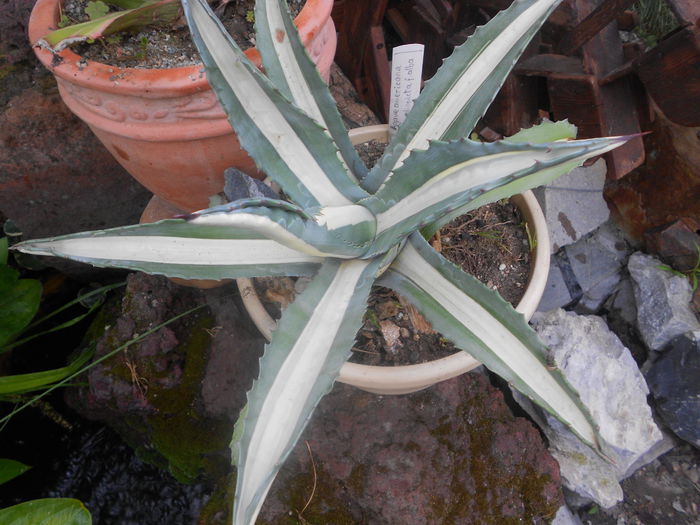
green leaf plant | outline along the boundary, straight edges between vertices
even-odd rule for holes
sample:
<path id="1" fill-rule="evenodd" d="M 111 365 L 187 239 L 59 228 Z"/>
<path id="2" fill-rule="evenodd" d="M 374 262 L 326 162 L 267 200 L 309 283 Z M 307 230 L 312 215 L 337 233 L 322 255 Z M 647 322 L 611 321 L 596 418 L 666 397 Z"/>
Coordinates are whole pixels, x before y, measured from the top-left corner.
<path id="1" fill-rule="evenodd" d="M 575 129 L 567 123 L 545 123 L 493 144 L 466 140 L 527 44 L 560 0 L 517 0 L 476 32 L 452 54 L 426 86 L 403 124 L 393 136 L 382 159 L 368 172 L 354 150 L 330 94 L 300 42 L 284 0 L 257 0 L 255 11 L 257 40 L 267 77 L 250 62 L 227 34 L 205 0 L 183 0 L 185 15 L 205 65 L 208 78 L 243 145 L 264 172 L 281 187 L 288 200 L 244 199 L 160 222 L 23 242 L 15 247 L 27 253 L 65 257 L 97 266 L 125 268 L 186 279 L 217 279 L 264 276 L 313 276 L 309 285 L 284 312 L 260 362 L 260 374 L 249 393 L 247 408 L 237 425 L 232 448 L 238 471 L 233 516 L 234 525 L 253 524 L 280 467 L 294 446 L 321 397 L 328 392 L 349 354 L 373 283 L 391 287 L 408 298 L 441 333 L 484 364 L 541 407 L 563 421 L 584 442 L 600 451 L 597 429 L 578 396 L 559 371 L 547 365 L 542 344 L 524 319 L 493 291 L 456 267 L 431 248 L 420 231 L 432 231 L 457 214 L 549 182 L 584 162 L 623 144 L 627 136 L 573 141 Z"/>
<path id="2" fill-rule="evenodd" d="M 146 26 L 170 26 L 181 17 L 181 7 L 180 0 L 103 0 L 88 2 L 85 12 L 90 19 L 84 22 L 73 24 L 63 14 L 59 28 L 49 33 L 35 44 L 58 52 L 73 44 L 80 42 L 91 42 L 100 38 L 124 31 L 131 31 L 140 29 Z M 120 9 L 112 12 L 108 12 L 109 6 Z"/>

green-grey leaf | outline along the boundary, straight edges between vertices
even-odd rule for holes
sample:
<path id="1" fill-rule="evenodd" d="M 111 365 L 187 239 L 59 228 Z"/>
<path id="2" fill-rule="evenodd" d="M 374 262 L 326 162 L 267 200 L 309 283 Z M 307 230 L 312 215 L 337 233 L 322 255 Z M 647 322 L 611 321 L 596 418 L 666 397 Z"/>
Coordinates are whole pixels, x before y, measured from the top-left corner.
<path id="1" fill-rule="evenodd" d="M 624 143 L 625 137 L 559 142 L 535 145 L 505 142 L 484 143 L 467 140 L 431 143 L 429 149 L 413 152 L 380 189 L 377 194 L 363 201 L 377 218 L 377 239 L 365 256 L 381 253 L 406 235 L 431 223 L 493 190 L 504 187 L 498 194 L 506 197 L 544 183 L 582 163 L 588 158 L 601 154 Z"/>
<path id="2" fill-rule="evenodd" d="M 93 20 L 61 28 L 51 32 L 42 38 L 39 43 L 50 47 L 57 52 L 74 43 L 95 39 L 126 30 L 145 26 L 151 24 L 168 24 L 174 22 L 180 15 L 180 6 L 178 0 L 154 0 L 134 9 L 110 13 Z"/>
<path id="3" fill-rule="evenodd" d="M 38 309 L 41 298 L 42 286 L 39 281 L 32 279 L 20 279 L 17 271 L 7 266 L 0 265 L 0 347 L 4 346 L 22 331 L 31 321 Z"/>
<path id="4" fill-rule="evenodd" d="M 8 261 L 8 241 L 7 237 L 0 237 L 0 265 L 6 265 Z"/>
<path id="5" fill-rule="evenodd" d="M 569 122 L 566 118 L 563 120 L 554 122 L 546 120 L 529 128 L 522 129 L 513 135 L 502 140 L 505 142 L 514 143 L 519 143 L 540 144 L 565 140 L 575 139 L 577 134 L 577 127 Z"/>
<path id="6" fill-rule="evenodd" d="M 468 203 L 441 217 L 420 230 L 425 239 L 431 238 L 440 228 L 458 217 L 482 206 L 548 183 L 572 170 L 580 165 L 577 161 L 570 161 L 531 176 L 513 182 L 487 192 Z M 530 128 L 521 130 L 513 136 L 505 138 L 502 142 L 513 143 L 521 143 L 540 144 L 570 139 L 575 139 L 578 128 L 566 120 L 554 122 L 545 121 Z"/>
<path id="7" fill-rule="evenodd" d="M 207 70 L 207 78 L 227 114 L 243 148 L 255 159 L 258 167 L 278 183 L 292 200 L 307 209 L 328 206 L 343 206 L 353 204 L 367 195 L 353 180 L 338 155 L 338 149 L 326 131 L 310 117 L 289 102 L 249 60 L 238 47 L 213 13 L 205 0 L 183 0 L 183 5 L 193 37 Z"/>
<path id="8" fill-rule="evenodd" d="M 15 460 L 4 458 L 0 458 L 0 485 L 9 481 L 22 474 L 33 467 L 24 464 Z"/>
<path id="9" fill-rule="evenodd" d="M 91 350 L 83 352 L 68 365 L 64 367 L 38 372 L 5 376 L 0 377 L 0 396 L 30 392 L 55 383 L 75 373 L 90 359 L 93 354 Z"/>
<path id="10" fill-rule="evenodd" d="M 240 443 L 236 497 L 234 505 L 234 523 L 241 525 L 253 524 L 276 473 L 296 442 L 318 401 L 331 388 L 340 368 L 349 355 L 357 331 L 361 325 L 367 298 L 382 258 L 371 261 L 327 261 L 308 286 L 285 311 L 260 363 L 260 375 L 248 396 L 248 410 Z"/>
<path id="11" fill-rule="evenodd" d="M 430 140 L 453 140 L 468 136 L 478 120 L 485 112 L 520 55 L 560 0 L 515 0 L 508 9 L 500 12 L 484 26 L 479 28 L 464 44 L 456 48 L 432 79 L 427 82 L 420 97 L 397 132 L 393 137 L 387 155 L 370 171 L 362 186 L 370 192 L 375 192 L 390 173 L 399 166 L 412 150 L 425 148 Z"/>
<path id="12" fill-rule="evenodd" d="M 253 276 L 312 275 L 322 261 L 322 257 L 303 253 L 266 238 L 251 229 L 234 228 L 229 225 L 217 225 L 197 224 L 179 219 L 169 219 L 155 223 L 130 226 L 22 242 L 12 248 L 27 253 L 58 256 L 101 267 L 115 267 L 143 271 L 148 273 L 188 279 L 228 279 Z"/>
<path id="13" fill-rule="evenodd" d="M 89 512 L 80 501 L 74 499 L 60 498 L 50 498 L 29 501 L 0 510 L 0 522 L 4 525 L 92 525 L 92 519 Z"/>
<path id="14" fill-rule="evenodd" d="M 288 99 L 294 103 L 328 131 L 339 149 L 344 161 L 356 179 L 361 179 L 368 173 L 365 165 L 350 142 L 346 128 L 338 111 L 336 103 L 305 48 L 290 16 L 284 0 L 265 0 L 256 2 L 256 41 L 267 76 Z"/>
<path id="15" fill-rule="evenodd" d="M 418 234 L 414 232 L 402 251 L 379 281 L 381 285 L 389 286 L 408 298 L 435 328 L 529 398 L 561 420 L 585 442 L 595 447 L 598 443 L 596 426 L 575 390 L 571 387 L 559 371 L 547 366 L 543 344 L 521 315 L 517 312 L 496 293 L 443 258 Z"/>

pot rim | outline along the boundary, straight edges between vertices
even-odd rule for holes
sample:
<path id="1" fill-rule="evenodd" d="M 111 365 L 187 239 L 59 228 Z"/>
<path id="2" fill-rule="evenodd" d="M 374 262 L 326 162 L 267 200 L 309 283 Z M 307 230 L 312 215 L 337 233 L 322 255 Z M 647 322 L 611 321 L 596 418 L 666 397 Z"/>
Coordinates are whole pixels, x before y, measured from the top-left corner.
<path id="1" fill-rule="evenodd" d="M 37 41 L 56 27 L 59 16 L 59 5 L 62 0 L 38 0 L 31 12 L 28 27 L 29 40 L 37 57 L 43 65 L 58 77 L 74 84 L 107 92 L 142 96 L 147 97 L 157 90 L 159 99 L 169 93 L 172 97 L 208 90 L 209 87 L 202 64 L 165 69 L 133 68 L 123 68 L 94 61 L 82 62 L 80 56 L 68 48 L 56 53 L 36 45 Z M 303 43 L 306 47 L 320 31 L 330 15 L 333 5 L 333 0 L 308 0 L 295 20 Z M 257 49 L 251 48 L 244 52 L 259 68 L 261 63 L 260 55 Z M 56 57 L 60 57 L 60 62 L 54 64 Z"/>
<path id="2" fill-rule="evenodd" d="M 472 370 L 482 364 L 465 351 L 459 351 L 450 356 L 420 364 L 396 366 L 372 366 L 346 362 L 342 367 L 337 381 L 351 385 L 370 392 L 381 394 L 403 394 L 417 391 Z M 531 227 L 536 243 L 535 249 L 531 253 L 531 263 L 530 274 L 525 293 L 515 309 L 528 320 L 532 317 L 543 295 L 548 276 L 550 261 L 548 228 L 541 208 L 533 193 L 529 191 L 510 197 Z M 245 307 L 255 324 L 268 341 L 276 326 L 276 322 L 266 311 L 255 290 L 251 279 L 237 279 L 237 284 Z M 374 139 L 386 140 L 389 129 L 387 125 L 375 125 L 350 130 L 351 141 L 356 144 Z"/>

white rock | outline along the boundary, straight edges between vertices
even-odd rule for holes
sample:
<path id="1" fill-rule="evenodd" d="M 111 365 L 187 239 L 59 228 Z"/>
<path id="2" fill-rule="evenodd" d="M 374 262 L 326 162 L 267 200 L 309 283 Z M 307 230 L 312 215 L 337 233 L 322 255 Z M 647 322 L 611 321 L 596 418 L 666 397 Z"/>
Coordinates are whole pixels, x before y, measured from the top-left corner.
<path id="1" fill-rule="evenodd" d="M 559 309 L 545 314 L 537 314 L 533 319 L 536 330 L 549 349 L 548 361 L 553 362 L 577 391 L 599 426 L 605 452 L 615 463 L 606 462 L 570 432 L 556 418 L 546 415 L 543 429 L 550 442 L 550 451 L 559 463 L 564 484 L 567 488 L 607 508 L 622 500 L 622 489 L 617 481 L 630 474 L 629 469 L 662 439 L 662 435 L 652 418 L 651 410 L 646 401 L 648 390 L 646 383 L 630 353 L 600 317 L 579 315 Z"/>
<path id="2" fill-rule="evenodd" d="M 659 350 L 676 337 L 686 332 L 700 330 L 700 323 L 691 309 L 692 289 L 687 279 L 660 268 L 663 263 L 652 256 L 638 252 L 629 257 L 628 269 L 633 282 L 633 288 L 637 309 L 637 326 L 647 347 L 653 350 Z"/>

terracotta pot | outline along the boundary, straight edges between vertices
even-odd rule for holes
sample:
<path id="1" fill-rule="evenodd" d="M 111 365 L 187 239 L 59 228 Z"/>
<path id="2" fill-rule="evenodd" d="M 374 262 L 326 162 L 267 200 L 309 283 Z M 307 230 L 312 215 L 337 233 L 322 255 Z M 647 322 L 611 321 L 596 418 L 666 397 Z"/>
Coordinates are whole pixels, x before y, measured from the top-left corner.
<path id="1" fill-rule="evenodd" d="M 465 352 L 458 352 L 450 356 L 427 363 L 403 366 L 371 366 L 352 363 L 344 363 L 337 381 L 355 386 L 364 390 L 380 394 L 403 394 L 417 391 L 466 372 L 478 366 L 479 362 Z M 520 210 L 536 240 L 536 246 L 531 255 L 530 277 L 524 294 L 516 309 L 528 319 L 534 314 L 542 296 L 548 276 L 550 259 L 549 248 L 549 235 L 544 216 L 538 203 L 532 192 L 528 191 L 520 195 L 513 196 L 511 200 Z M 238 279 L 237 283 L 245 306 L 259 330 L 269 340 L 276 326 L 276 320 L 272 319 L 262 304 L 250 279 Z M 388 136 L 388 128 L 385 124 L 354 129 L 350 131 L 351 140 L 356 144 L 374 139 L 386 141 Z"/>
<path id="2" fill-rule="evenodd" d="M 99 139 L 129 173 L 154 194 L 186 211 L 207 208 L 210 196 L 223 190 L 223 170 L 233 166 L 252 174 L 256 172 L 254 163 L 241 148 L 222 109 L 207 82 L 201 65 L 169 69 L 120 68 L 96 62 L 82 62 L 78 55 L 67 49 L 55 55 L 48 50 L 34 47 L 37 58 L 55 75 L 62 99 L 71 110 L 88 125 Z M 334 0 L 308 0 L 295 21 L 306 46 L 324 78 L 328 78 L 336 47 L 336 32 L 330 15 Z M 28 31 L 32 45 L 56 26 L 59 19 L 59 0 L 38 0 L 31 14 Z M 252 48 L 245 53 L 259 66 L 260 60 L 258 51 Z"/>

